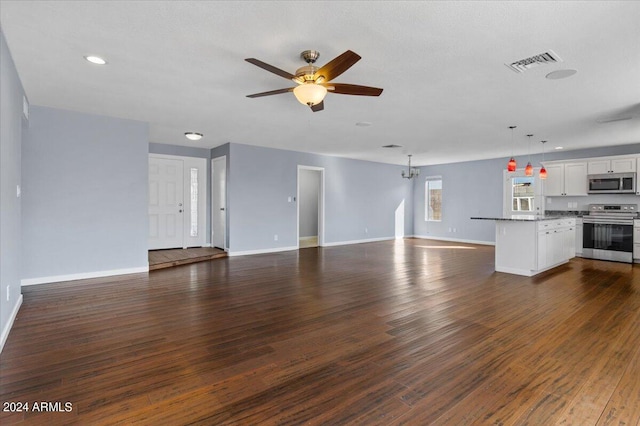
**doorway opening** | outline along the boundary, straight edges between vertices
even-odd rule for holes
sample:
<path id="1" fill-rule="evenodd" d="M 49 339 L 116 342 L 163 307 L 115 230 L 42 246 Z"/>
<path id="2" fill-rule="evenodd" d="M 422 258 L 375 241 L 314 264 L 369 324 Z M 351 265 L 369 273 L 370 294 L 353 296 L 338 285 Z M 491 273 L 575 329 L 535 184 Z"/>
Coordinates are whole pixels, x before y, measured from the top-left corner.
<path id="1" fill-rule="evenodd" d="M 318 247 L 324 245 L 324 168 L 298 165 L 297 188 L 297 224 L 298 248 Z"/>

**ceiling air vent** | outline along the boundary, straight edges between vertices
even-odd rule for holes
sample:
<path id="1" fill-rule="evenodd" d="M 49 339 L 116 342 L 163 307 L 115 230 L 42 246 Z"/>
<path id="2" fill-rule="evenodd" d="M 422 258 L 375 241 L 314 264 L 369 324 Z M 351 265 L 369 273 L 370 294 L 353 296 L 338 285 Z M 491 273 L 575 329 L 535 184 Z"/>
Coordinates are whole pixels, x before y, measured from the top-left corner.
<path id="1" fill-rule="evenodd" d="M 554 52 L 552 50 L 548 50 L 548 51 L 534 56 L 516 61 L 510 64 L 504 64 L 509 68 L 518 73 L 522 73 L 531 68 L 542 65 L 555 63 L 562 62 L 562 59 Z"/>
<path id="2" fill-rule="evenodd" d="M 402 146 L 394 144 L 390 144 L 390 145 L 381 146 L 384 148 L 399 148 Z"/>

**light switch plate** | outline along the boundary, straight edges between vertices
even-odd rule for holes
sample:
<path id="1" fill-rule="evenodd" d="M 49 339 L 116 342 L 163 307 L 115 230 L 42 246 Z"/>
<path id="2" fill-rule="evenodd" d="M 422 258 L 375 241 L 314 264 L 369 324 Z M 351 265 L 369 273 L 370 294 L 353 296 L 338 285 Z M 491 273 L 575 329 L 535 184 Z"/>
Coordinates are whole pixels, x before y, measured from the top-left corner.
<path id="1" fill-rule="evenodd" d="M 18 199 L 21 195 L 21 190 L 20 185 L 17 185 L 16 190 L 16 194 Z"/>

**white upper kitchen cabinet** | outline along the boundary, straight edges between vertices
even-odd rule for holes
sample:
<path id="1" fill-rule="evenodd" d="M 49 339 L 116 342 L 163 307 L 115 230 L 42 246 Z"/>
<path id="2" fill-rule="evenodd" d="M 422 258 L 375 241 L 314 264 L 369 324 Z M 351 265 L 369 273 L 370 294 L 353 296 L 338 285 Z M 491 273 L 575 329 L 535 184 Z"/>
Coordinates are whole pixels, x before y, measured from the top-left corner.
<path id="1" fill-rule="evenodd" d="M 604 159 L 592 160 L 588 162 L 588 174 L 596 174 L 621 173 L 636 172 L 637 163 L 636 158 L 632 157 L 626 158 Z"/>
<path id="2" fill-rule="evenodd" d="M 560 163 L 544 164 L 547 171 L 547 178 L 544 184 L 544 196 L 587 196 L 587 162 L 569 162 L 567 163 Z"/>

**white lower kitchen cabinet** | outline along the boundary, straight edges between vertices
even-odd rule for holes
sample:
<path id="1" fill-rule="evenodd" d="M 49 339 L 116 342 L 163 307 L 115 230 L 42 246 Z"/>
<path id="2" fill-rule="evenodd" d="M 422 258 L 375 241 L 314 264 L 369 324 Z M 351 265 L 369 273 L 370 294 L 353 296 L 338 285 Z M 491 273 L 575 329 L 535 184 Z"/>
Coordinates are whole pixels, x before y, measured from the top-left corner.
<path id="1" fill-rule="evenodd" d="M 528 276 L 532 276 L 565 263 L 575 256 L 576 250 L 576 227 L 574 218 L 560 218 L 548 219 L 535 217 L 529 220 L 517 219 L 496 219 L 496 233 L 495 266 L 496 271 Z"/>

